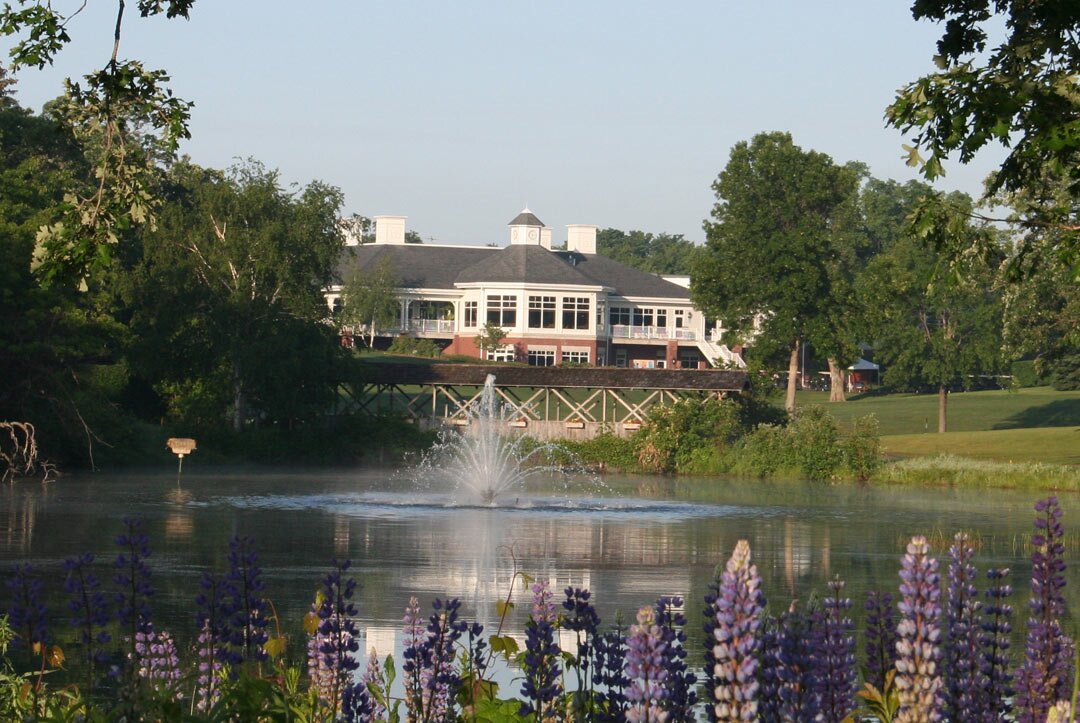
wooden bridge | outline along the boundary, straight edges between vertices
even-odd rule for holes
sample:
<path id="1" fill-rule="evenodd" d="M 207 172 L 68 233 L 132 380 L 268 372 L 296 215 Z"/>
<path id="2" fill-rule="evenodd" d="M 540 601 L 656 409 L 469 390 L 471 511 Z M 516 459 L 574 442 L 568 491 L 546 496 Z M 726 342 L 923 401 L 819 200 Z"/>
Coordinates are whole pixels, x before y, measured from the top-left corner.
<path id="1" fill-rule="evenodd" d="M 546 428 L 543 436 L 590 436 L 603 427 L 619 433 L 639 428 L 654 405 L 669 404 L 683 398 L 715 398 L 748 390 L 748 378 L 744 371 L 712 370 L 499 366 L 463 364 L 372 364 L 364 382 L 350 392 L 356 409 L 374 414 L 397 414 L 416 421 L 443 421 L 466 426 L 472 409 L 478 404 L 487 376 L 495 375 L 494 389 L 501 403 L 508 408 L 511 427 Z M 567 434 L 565 430 L 591 430 L 583 433 Z"/>

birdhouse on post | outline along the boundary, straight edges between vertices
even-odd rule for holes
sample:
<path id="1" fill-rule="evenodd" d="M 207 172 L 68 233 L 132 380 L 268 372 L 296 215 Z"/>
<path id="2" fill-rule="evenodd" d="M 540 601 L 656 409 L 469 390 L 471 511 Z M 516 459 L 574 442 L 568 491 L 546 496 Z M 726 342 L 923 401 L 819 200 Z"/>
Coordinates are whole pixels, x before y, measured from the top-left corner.
<path id="1" fill-rule="evenodd" d="M 167 446 L 170 451 L 178 456 L 179 465 L 178 466 L 178 475 L 177 482 L 179 483 L 182 467 L 183 458 L 187 455 L 196 450 L 196 440 L 189 438 L 169 438 L 167 441 Z"/>

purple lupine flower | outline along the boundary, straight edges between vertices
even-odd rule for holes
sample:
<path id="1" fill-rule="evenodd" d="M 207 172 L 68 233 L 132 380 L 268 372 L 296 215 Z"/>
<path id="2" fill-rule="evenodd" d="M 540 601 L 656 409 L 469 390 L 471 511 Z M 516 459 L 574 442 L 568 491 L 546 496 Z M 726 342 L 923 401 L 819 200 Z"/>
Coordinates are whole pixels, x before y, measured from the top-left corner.
<path id="1" fill-rule="evenodd" d="M 781 684 L 780 673 L 780 634 L 779 621 L 774 616 L 766 615 L 759 630 L 760 643 L 758 672 L 759 694 L 758 719 L 763 723 L 779 723 L 782 719 L 780 693 Z"/>
<path id="2" fill-rule="evenodd" d="M 631 626 L 627 640 L 626 673 L 631 685 L 625 694 L 630 704 L 625 719 L 631 723 L 664 723 L 669 717 L 662 704 L 666 696 L 666 684 L 668 673 L 665 663 L 665 653 L 667 646 L 662 629 L 655 624 L 655 611 L 650 607 L 643 607 L 638 611 L 636 624 Z"/>
<path id="3" fill-rule="evenodd" d="M 178 687 L 182 673 L 176 646 L 170 634 L 166 631 L 156 632 L 150 626 L 148 631 L 141 631 L 136 634 L 136 668 L 138 676 L 149 683 L 153 687 L 160 690 L 173 691 Z"/>
<path id="4" fill-rule="evenodd" d="M 948 596 L 946 610 L 947 642 L 944 661 L 946 686 L 944 713 L 948 720 L 978 720 L 982 718 L 983 691 L 985 687 L 979 662 L 980 655 L 979 636 L 981 625 L 981 602 L 977 599 L 976 570 L 971 561 L 974 554 L 974 548 L 967 533 L 957 532 L 949 551 L 950 561 L 948 572 Z"/>
<path id="5" fill-rule="evenodd" d="M 316 621 L 308 637 L 306 648 L 307 671 L 311 689 L 315 691 L 318 699 L 328 705 L 333 695 L 334 673 L 327 665 L 322 651 L 323 645 L 329 642 L 328 638 L 321 633 L 318 615 L 322 604 L 321 591 L 309 610 L 308 617 Z"/>
<path id="6" fill-rule="evenodd" d="M 667 714 L 667 720 L 673 723 L 691 722 L 695 720 L 694 707 L 697 701 L 695 688 L 697 681 L 696 675 L 690 671 L 685 659 L 687 655 L 685 627 L 687 622 L 682 610 L 684 603 L 683 598 L 676 596 L 662 596 L 657 601 L 655 607 L 655 621 L 661 631 L 665 644 L 663 664 L 667 673 L 665 687 L 664 709 Z"/>
<path id="7" fill-rule="evenodd" d="M 352 673 L 360 666 L 354 654 L 359 650 L 358 636 L 354 621 L 357 611 L 352 601 L 356 584 L 354 579 L 344 577 L 351 564 L 350 560 L 340 561 L 335 559 L 331 561 L 332 568 L 323 579 L 322 601 L 317 610 L 319 621 L 317 631 L 320 643 L 318 649 L 328 685 L 321 691 L 327 695 L 322 700 L 335 715 L 340 709 L 343 692 L 351 683 Z"/>
<path id="8" fill-rule="evenodd" d="M 820 710 L 818 690 L 818 666 L 815 653 L 822 645 L 823 615 L 817 604 L 801 610 L 794 600 L 785 614 L 781 616 L 777 636 L 777 666 L 779 719 L 785 721 L 813 721 L 818 718 Z"/>
<path id="9" fill-rule="evenodd" d="M 892 594 L 888 592 L 867 591 L 864 608 L 866 612 L 865 625 L 865 653 L 866 681 L 880 691 L 884 689 L 886 672 L 894 668 L 896 656 L 896 625 Z"/>
<path id="10" fill-rule="evenodd" d="M 242 660 L 265 661 L 268 657 L 264 647 L 268 637 L 266 629 L 269 622 L 268 605 L 262 594 L 264 586 L 252 538 L 236 536 L 229 542 L 229 569 L 225 578 L 231 587 L 234 597 L 233 612 L 229 622 L 231 642 Z"/>
<path id="11" fill-rule="evenodd" d="M 1045 720 L 1049 710 L 1058 700 L 1068 700 L 1071 693 L 1073 644 L 1061 629 L 1059 619 L 1065 612 L 1063 589 L 1065 585 L 1062 511 L 1055 495 L 1036 503 L 1035 533 L 1032 538 L 1032 593 L 1024 664 L 1017 673 L 1015 705 L 1020 723 L 1040 723 Z"/>
<path id="12" fill-rule="evenodd" d="M 829 723 L 840 723 L 854 707 L 857 679 L 855 652 L 854 626 L 847 613 L 852 607 L 851 599 L 843 596 L 845 584 L 838 576 L 828 583 L 830 594 L 822 602 L 823 609 L 820 645 L 815 656 L 816 664 L 818 698 L 822 719 Z"/>
<path id="13" fill-rule="evenodd" d="M 200 592 L 195 596 L 196 612 L 196 622 L 200 630 L 196 652 L 197 666 L 195 699 L 197 709 L 201 712 L 207 712 L 220 697 L 220 688 L 224 678 L 230 674 L 229 665 L 239 660 L 230 649 L 230 631 L 229 618 L 233 612 L 233 597 L 231 587 L 223 580 L 205 571 L 200 578 Z"/>
<path id="14" fill-rule="evenodd" d="M 610 631 L 598 635 L 594 642 L 595 663 L 593 680 L 595 684 L 604 690 L 602 700 L 592 718 L 600 723 L 621 723 L 625 718 L 625 711 L 628 702 L 625 693 L 630 683 L 625 674 L 626 638 L 622 627 L 621 616 L 617 615 L 615 624 Z"/>
<path id="15" fill-rule="evenodd" d="M 126 516 L 123 520 L 125 531 L 115 538 L 115 543 L 120 549 L 113 563 L 116 572 L 114 579 L 119 591 L 116 596 L 116 617 L 127 636 L 128 660 L 134 660 L 135 635 L 139 632 L 145 632 L 149 629 L 151 618 L 149 600 L 155 593 L 150 581 L 151 571 L 145 560 L 151 555 L 148 537 L 144 534 L 142 521 Z"/>
<path id="16" fill-rule="evenodd" d="M 595 682 L 595 640 L 600 622 L 600 618 L 590 600 L 592 594 L 587 589 L 568 587 L 564 591 L 565 599 L 561 605 L 566 612 L 560 619 L 560 627 L 575 632 L 576 640 L 576 648 L 572 662 L 568 666 L 572 665 L 577 675 L 577 685 L 572 694 L 571 703 L 575 717 L 582 718 L 591 717 L 595 711 L 593 691 Z"/>
<path id="17" fill-rule="evenodd" d="M 107 600 L 98 579 L 91 569 L 94 558 L 93 553 L 86 553 L 78 557 L 70 557 L 65 560 L 63 567 L 67 574 L 63 587 L 69 596 L 68 606 L 71 613 L 70 623 L 79 631 L 79 639 L 83 646 L 88 675 L 88 689 L 92 691 L 96 680 L 94 673 L 96 666 L 106 663 L 108 653 L 105 647 L 112 640 L 107 628 L 111 618 Z"/>
<path id="18" fill-rule="evenodd" d="M 371 723 L 379 719 L 374 716 L 376 705 L 365 683 L 361 681 L 354 684 L 348 685 L 343 689 L 340 710 L 340 715 L 335 719 L 336 723 Z"/>
<path id="19" fill-rule="evenodd" d="M 1013 608 L 1008 602 L 1013 590 L 1006 582 L 1010 572 L 1008 568 L 987 570 L 988 587 L 985 593 L 986 600 L 979 641 L 981 650 L 980 665 L 983 683 L 982 700 L 979 710 L 982 723 L 998 723 L 1005 720 L 1010 708 L 1009 703 L 1015 693 L 1012 687 L 1012 677 L 1009 664 L 1009 650 L 1011 642 Z"/>
<path id="20" fill-rule="evenodd" d="M 475 681 L 481 681 L 485 679 L 490 660 L 489 645 L 484 635 L 484 626 L 477 622 L 466 625 L 464 632 L 466 636 L 465 648 L 468 652 L 462 666 L 463 670 Z"/>
<path id="21" fill-rule="evenodd" d="M 897 723 L 923 723 L 940 720 L 942 703 L 942 681 L 938 663 L 940 656 L 940 583 L 937 560 L 931 557 L 929 546 L 924 536 L 914 536 L 908 545 L 900 573 L 902 601 L 898 605 L 901 618 L 897 628 L 898 638 L 895 682 L 898 694 L 900 709 L 896 719 Z"/>
<path id="22" fill-rule="evenodd" d="M 387 688 L 385 675 L 376 650 L 372 648 L 369 654 L 367 664 L 361 678 L 362 684 L 368 689 L 373 688 L 383 691 L 383 701 L 389 698 L 390 692 Z M 386 719 L 388 712 L 385 706 L 376 699 L 372 700 L 371 719 L 377 721 Z"/>
<path id="23" fill-rule="evenodd" d="M 427 644 L 427 634 L 418 599 L 413 595 L 407 605 L 404 618 L 404 637 L 403 664 L 406 708 L 410 720 L 420 720 L 422 716 L 424 693 L 424 670 L 430 670 L 430 648 Z"/>
<path id="24" fill-rule="evenodd" d="M 225 681 L 227 674 L 215 636 L 211 630 L 208 623 L 204 624 L 197 639 L 196 650 L 197 667 L 194 700 L 196 710 L 202 713 L 208 712 L 217 702 L 221 696 L 221 688 Z"/>
<path id="25" fill-rule="evenodd" d="M 41 597 L 42 581 L 35 576 L 31 563 L 15 564 L 14 571 L 5 583 L 12 593 L 12 598 L 8 612 L 10 626 L 17 634 L 12 643 L 31 651 L 35 643 L 48 643 L 51 637 L 47 625 L 47 608 Z"/>
<path id="26" fill-rule="evenodd" d="M 558 661 L 559 649 L 555 641 L 556 614 L 547 580 L 534 582 L 531 587 L 533 598 L 532 613 L 525 627 L 526 645 L 523 668 L 524 678 L 520 694 L 525 698 L 520 710 L 520 716 L 535 714 L 537 720 L 555 715 L 553 703 L 560 690 L 558 678 Z"/>
<path id="27" fill-rule="evenodd" d="M 750 546 L 746 540 L 739 540 L 722 574 L 712 612 L 716 622 L 713 629 L 712 654 L 714 664 L 710 677 L 713 704 L 709 719 L 719 721 L 752 720 L 756 718 L 758 685 L 756 674 L 759 640 L 757 635 L 763 613 L 764 601 L 756 566 L 752 564 Z"/>
<path id="28" fill-rule="evenodd" d="M 424 674 L 424 720 L 443 720 L 450 712 L 450 706 L 461 686 L 461 677 L 455 672 L 454 663 L 456 655 L 455 647 L 467 624 L 457 619 L 461 601 L 455 598 L 445 601 L 437 598 L 432 602 L 433 613 L 428 620 L 426 644 L 430 650 L 430 667 Z"/>

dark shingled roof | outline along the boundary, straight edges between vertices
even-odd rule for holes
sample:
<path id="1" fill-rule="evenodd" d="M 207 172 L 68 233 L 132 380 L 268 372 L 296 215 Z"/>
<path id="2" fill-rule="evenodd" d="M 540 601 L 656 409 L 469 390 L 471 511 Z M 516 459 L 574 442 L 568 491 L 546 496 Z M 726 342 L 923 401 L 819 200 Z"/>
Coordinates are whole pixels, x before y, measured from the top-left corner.
<path id="1" fill-rule="evenodd" d="M 525 209 L 514 218 L 508 225 L 511 226 L 533 226 L 542 227 L 545 225 L 532 212 L 527 209 Z"/>
<path id="2" fill-rule="evenodd" d="M 389 260 L 404 288 L 454 289 L 455 283 L 496 282 L 604 286 L 614 289 L 615 294 L 626 297 L 689 299 L 689 290 L 659 277 L 624 265 L 600 255 L 563 251 L 550 251 L 538 245 L 513 245 L 506 247 L 450 247 L 431 244 L 367 244 L 346 247 L 336 270 L 335 281 L 342 283 L 355 273 L 364 273 L 376 267 L 384 258 Z"/>
<path id="3" fill-rule="evenodd" d="M 563 258 L 583 275 L 615 289 L 615 293 L 624 297 L 647 297 L 689 299 L 691 294 L 688 289 L 657 276 L 625 265 L 603 256 L 594 254 L 584 254 L 568 251 L 560 251 L 554 253 Z"/>
<path id="4" fill-rule="evenodd" d="M 373 269 L 384 259 L 388 259 L 397 275 L 401 278 L 401 285 L 406 288 L 425 288 L 452 289 L 459 272 L 486 258 L 497 255 L 501 249 L 492 247 L 460 248 L 423 244 L 390 245 L 386 244 L 366 244 L 366 245 L 346 247 L 339 262 L 335 275 L 338 282 L 343 282 L 356 273 L 365 273 Z"/>
<path id="5" fill-rule="evenodd" d="M 541 246 L 533 245 L 513 245 L 503 249 L 497 254 L 491 255 L 462 271 L 455 280 L 459 283 L 480 282 L 523 282 L 545 284 L 567 284 L 589 286 L 603 285 L 602 283 L 584 275 L 564 259 Z"/>
<path id="6" fill-rule="evenodd" d="M 714 391 L 744 391 L 748 389 L 748 376 L 745 371 L 729 370 L 649 369 L 632 369 L 604 367 L 544 367 L 456 364 L 399 364 L 385 363 L 365 365 L 365 382 L 380 384 L 457 384 L 482 386 L 490 373 L 495 375 L 495 385 L 499 387 L 538 387 L 542 386 L 592 388 L 656 389 Z"/>

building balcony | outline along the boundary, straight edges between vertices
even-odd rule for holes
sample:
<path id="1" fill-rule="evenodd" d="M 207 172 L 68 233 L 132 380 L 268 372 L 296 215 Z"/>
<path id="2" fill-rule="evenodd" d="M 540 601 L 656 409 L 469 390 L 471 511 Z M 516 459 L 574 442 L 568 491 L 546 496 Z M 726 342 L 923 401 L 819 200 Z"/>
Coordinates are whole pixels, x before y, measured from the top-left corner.
<path id="1" fill-rule="evenodd" d="M 404 333 L 414 333 L 419 335 L 452 336 L 455 332 L 457 323 L 453 320 L 435 319 L 409 319 L 405 326 L 398 324 L 379 328 L 377 333 L 381 336 L 392 336 Z"/>
<path id="2" fill-rule="evenodd" d="M 609 330 L 609 335 L 612 340 L 628 339 L 637 341 L 644 340 L 666 341 L 670 340 L 693 341 L 697 339 L 697 334 L 693 329 L 684 328 L 649 326 L 621 325 L 610 325 Z"/>

